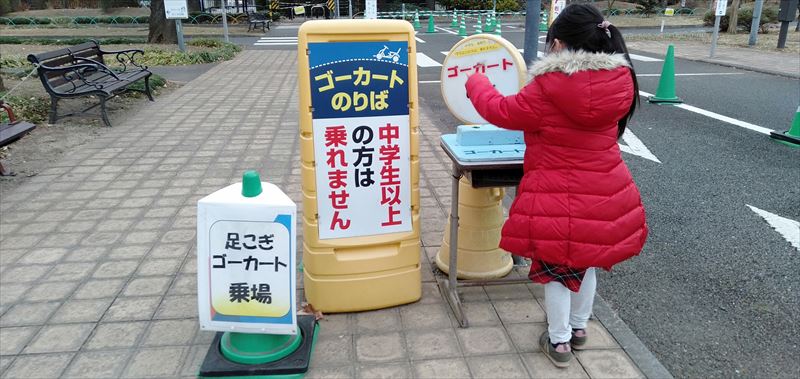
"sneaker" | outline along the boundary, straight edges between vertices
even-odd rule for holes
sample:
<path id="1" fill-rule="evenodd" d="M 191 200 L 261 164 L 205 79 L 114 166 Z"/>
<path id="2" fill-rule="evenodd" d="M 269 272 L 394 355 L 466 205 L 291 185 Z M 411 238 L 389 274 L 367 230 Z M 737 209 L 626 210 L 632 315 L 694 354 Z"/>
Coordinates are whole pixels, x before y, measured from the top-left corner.
<path id="1" fill-rule="evenodd" d="M 584 350 L 588 337 L 585 329 L 572 329 L 572 336 L 570 340 L 570 344 L 573 350 Z"/>
<path id="2" fill-rule="evenodd" d="M 545 356 L 557 367 L 564 368 L 568 367 L 573 355 L 572 354 L 569 347 L 569 343 L 560 343 L 555 346 L 550 342 L 548 332 L 544 331 L 539 340 L 540 347 Z M 567 351 L 565 352 L 561 352 L 557 351 L 557 347 L 561 345 L 566 345 Z"/>

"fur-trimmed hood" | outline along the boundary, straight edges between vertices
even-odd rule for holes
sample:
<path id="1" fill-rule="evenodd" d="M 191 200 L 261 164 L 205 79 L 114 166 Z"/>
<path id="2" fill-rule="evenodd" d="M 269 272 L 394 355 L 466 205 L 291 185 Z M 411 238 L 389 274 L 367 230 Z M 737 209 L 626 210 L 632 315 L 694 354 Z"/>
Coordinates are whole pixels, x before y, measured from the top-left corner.
<path id="1" fill-rule="evenodd" d="M 594 53 L 582 51 L 571 51 L 566 49 L 556 53 L 549 54 L 544 57 L 530 66 L 529 71 L 530 78 L 550 72 L 561 72 L 570 75 L 580 71 L 591 70 L 610 70 L 622 67 L 630 67 L 629 63 L 623 54 Z"/>

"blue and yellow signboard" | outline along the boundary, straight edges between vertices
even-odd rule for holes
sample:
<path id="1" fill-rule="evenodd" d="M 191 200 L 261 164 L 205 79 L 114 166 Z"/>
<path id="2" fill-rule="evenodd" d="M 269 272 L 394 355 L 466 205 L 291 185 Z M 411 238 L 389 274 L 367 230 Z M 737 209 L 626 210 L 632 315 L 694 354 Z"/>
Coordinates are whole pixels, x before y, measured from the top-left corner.
<path id="1" fill-rule="evenodd" d="M 375 309 L 418 300 L 421 292 L 419 272 L 419 188 L 416 57 L 413 29 L 406 21 L 386 20 L 307 21 L 300 29 L 298 51 L 300 102 L 301 156 L 304 200 L 304 280 L 307 300 L 318 309 L 329 312 Z"/>

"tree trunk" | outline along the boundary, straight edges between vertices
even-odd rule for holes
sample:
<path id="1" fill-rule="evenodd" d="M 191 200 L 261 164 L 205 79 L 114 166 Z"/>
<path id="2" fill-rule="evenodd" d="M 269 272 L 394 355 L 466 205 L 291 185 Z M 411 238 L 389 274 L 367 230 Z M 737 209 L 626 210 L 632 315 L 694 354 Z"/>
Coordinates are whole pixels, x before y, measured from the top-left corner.
<path id="1" fill-rule="evenodd" d="M 728 33 L 732 34 L 736 34 L 738 21 L 738 9 L 740 0 L 733 0 L 733 3 L 731 5 L 731 14 L 729 20 Z"/>
<path id="2" fill-rule="evenodd" d="M 200 5 L 200 1 L 203 1 L 201 0 L 188 0 L 187 3 L 188 11 L 191 12 L 200 12 L 201 10 Z"/>
<path id="3" fill-rule="evenodd" d="M 177 34 L 174 20 L 167 20 L 166 18 L 163 0 L 153 0 L 150 7 L 151 11 L 149 22 L 149 28 L 148 43 L 173 44 L 177 43 Z"/>

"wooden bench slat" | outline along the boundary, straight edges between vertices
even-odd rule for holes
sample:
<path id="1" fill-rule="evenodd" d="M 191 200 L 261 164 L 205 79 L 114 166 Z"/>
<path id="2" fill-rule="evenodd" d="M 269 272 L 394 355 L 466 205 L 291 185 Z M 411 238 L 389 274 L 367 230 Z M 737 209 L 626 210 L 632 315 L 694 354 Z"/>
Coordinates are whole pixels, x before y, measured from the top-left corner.
<path id="1" fill-rule="evenodd" d="M 6 123 L 0 124 L 0 147 L 5 146 L 15 141 L 23 136 L 36 127 L 35 124 L 23 121 L 17 121 L 13 123 Z"/>

